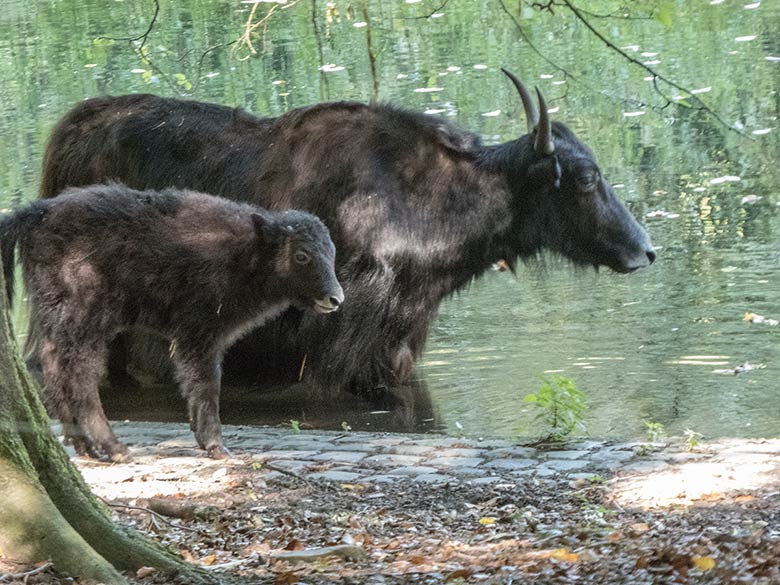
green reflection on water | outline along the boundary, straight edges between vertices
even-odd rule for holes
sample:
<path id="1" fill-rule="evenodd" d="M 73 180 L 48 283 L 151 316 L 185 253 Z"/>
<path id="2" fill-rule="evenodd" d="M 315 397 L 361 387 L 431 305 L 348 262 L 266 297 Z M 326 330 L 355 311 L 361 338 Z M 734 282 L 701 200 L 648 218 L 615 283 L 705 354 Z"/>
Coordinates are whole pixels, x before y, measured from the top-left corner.
<path id="1" fill-rule="evenodd" d="M 437 112 L 493 142 L 514 138 L 525 126 L 514 90 L 497 70 L 504 65 L 543 89 L 557 118 L 566 122 L 596 151 L 606 174 L 638 217 L 660 210 L 679 215 L 644 219 L 659 250 L 659 262 L 649 270 L 627 277 L 611 274 L 573 273 L 556 260 L 520 269 L 518 278 L 493 272 L 443 306 L 417 376 L 428 385 L 443 428 L 453 430 L 457 421 L 470 433 L 531 435 L 535 430 L 521 396 L 536 389 L 539 374 L 560 369 L 590 395 L 589 427 L 594 435 L 637 435 L 647 419 L 663 422 L 672 434 L 690 427 L 707 435 L 771 435 L 779 425 L 780 328 L 742 322 L 745 310 L 780 319 L 780 237 L 777 116 L 780 109 L 780 6 L 766 1 L 754 10 L 735 4 L 676 2 L 670 27 L 651 19 L 593 18 L 594 25 L 617 47 L 692 90 L 744 135 L 726 129 L 705 112 L 669 106 L 645 78 L 648 73 L 618 58 L 561 8 L 553 15 L 526 8 L 518 20 L 533 44 L 572 76 L 546 63 L 523 41 L 499 2 L 449 1 L 436 18 L 414 18 L 430 14 L 441 2 L 368 2 L 369 26 L 354 26 L 365 19 L 347 3 L 300 2 L 271 16 L 265 33 L 254 40 L 258 55 L 231 51 L 252 8 L 246 3 L 209 0 L 164 3 L 146 46 L 147 63 L 126 42 L 99 38 L 137 36 L 146 30 L 154 3 L 137 1 L 69 0 L 39 1 L 5 0 L 0 19 L 0 207 L 12 207 L 35 196 L 44 142 L 54 123 L 75 102 L 92 95 L 150 92 L 239 105 L 262 115 L 278 115 L 288 109 L 324 100 L 369 99 L 373 92 L 366 41 L 369 30 L 376 59 L 378 98 L 420 111 Z M 763 369 L 730 378 L 712 372 L 747 361 L 768 365 Z M 586 5 L 595 13 L 610 14 L 621 4 L 599 0 Z M 678 91 L 660 86 L 671 101 Z M 746 196 L 760 197 L 755 204 L 741 201 Z M 256 14 L 264 14 L 272 4 L 262 4 Z M 739 177 L 739 181 L 717 181 L 724 176 Z M 637 3 L 634 14 L 652 3 Z"/>

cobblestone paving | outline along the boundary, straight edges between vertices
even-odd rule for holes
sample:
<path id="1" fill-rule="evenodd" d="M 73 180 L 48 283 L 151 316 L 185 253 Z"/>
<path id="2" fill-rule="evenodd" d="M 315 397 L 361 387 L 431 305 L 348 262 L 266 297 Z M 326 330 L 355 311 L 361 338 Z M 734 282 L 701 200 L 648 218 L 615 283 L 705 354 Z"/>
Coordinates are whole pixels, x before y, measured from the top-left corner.
<path id="1" fill-rule="evenodd" d="M 256 465 L 267 470 L 266 478 L 276 474 L 291 474 L 306 480 L 345 483 L 415 482 L 428 484 L 465 483 L 479 484 L 520 481 L 531 476 L 575 481 L 596 476 L 621 478 L 621 493 L 636 494 L 650 488 L 659 505 L 679 500 L 681 493 L 693 494 L 692 482 L 708 474 L 722 490 L 738 486 L 739 478 L 749 472 L 752 479 L 777 477 L 780 466 L 780 440 L 733 439 L 702 445 L 696 453 L 687 453 L 681 441 L 650 444 L 646 442 L 572 441 L 555 449 L 521 446 L 506 440 L 465 438 L 439 435 L 311 431 L 295 432 L 291 429 L 231 426 L 224 427 L 225 441 L 235 457 L 221 461 L 210 460 L 197 448 L 189 428 L 184 424 L 136 423 L 113 423 L 118 436 L 130 446 L 133 459 L 130 463 L 110 465 L 111 478 L 106 480 L 107 464 L 80 459 L 79 464 L 87 480 L 100 493 L 102 483 L 110 496 L 122 497 L 123 477 L 144 477 L 159 484 L 159 493 L 175 493 L 191 474 L 200 478 L 213 475 L 213 485 L 229 481 L 230 471 L 234 466 Z M 657 481 L 649 488 L 640 482 L 661 476 L 668 478 L 669 494 L 665 494 Z M 128 480 L 126 497 L 133 497 Z"/>

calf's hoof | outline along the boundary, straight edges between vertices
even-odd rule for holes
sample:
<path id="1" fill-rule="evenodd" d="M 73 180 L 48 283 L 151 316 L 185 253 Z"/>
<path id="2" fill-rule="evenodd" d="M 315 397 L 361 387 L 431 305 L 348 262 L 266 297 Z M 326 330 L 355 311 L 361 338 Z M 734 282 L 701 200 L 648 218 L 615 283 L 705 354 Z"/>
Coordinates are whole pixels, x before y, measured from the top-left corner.
<path id="1" fill-rule="evenodd" d="M 85 437 L 80 435 L 76 436 L 71 436 L 65 435 L 65 444 L 71 444 L 79 456 L 88 457 L 94 459 L 99 459 L 100 455 L 92 442 Z"/>
<path id="2" fill-rule="evenodd" d="M 121 463 L 128 462 L 132 460 L 129 450 L 124 444 L 118 442 L 104 447 L 110 461 L 117 463 Z"/>
<path id="3" fill-rule="evenodd" d="M 232 457 L 231 452 L 222 445 L 216 445 L 207 449 L 208 456 L 213 459 L 227 459 Z"/>

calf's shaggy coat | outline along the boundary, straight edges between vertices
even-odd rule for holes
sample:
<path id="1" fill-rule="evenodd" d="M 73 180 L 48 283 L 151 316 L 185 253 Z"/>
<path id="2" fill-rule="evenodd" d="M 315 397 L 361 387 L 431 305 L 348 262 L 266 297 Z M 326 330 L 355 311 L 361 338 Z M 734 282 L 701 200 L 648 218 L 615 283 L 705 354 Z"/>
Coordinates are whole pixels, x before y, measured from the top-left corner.
<path id="1" fill-rule="evenodd" d="M 117 183 L 68 190 L 55 199 L 37 201 L 0 220 L 0 243 L 9 299 L 13 298 L 14 251 L 17 246 L 31 306 L 31 329 L 36 333 L 35 356 L 42 369 L 44 399 L 52 415 L 61 419 L 66 436 L 80 453 L 120 460 L 126 457 L 127 448 L 116 438 L 102 409 L 97 386 L 107 355 L 108 342 L 123 328 L 137 327 L 153 331 L 169 339 L 175 374 L 188 403 L 190 422 L 199 446 L 213 457 L 224 456 L 218 405 L 223 352 L 239 337 L 293 306 L 326 314 L 338 309 L 344 294 L 334 272 L 335 250 L 326 227 L 316 216 L 300 211 L 273 212 L 254 206 L 232 202 L 201 193 L 169 189 L 162 191 L 135 191 Z"/>

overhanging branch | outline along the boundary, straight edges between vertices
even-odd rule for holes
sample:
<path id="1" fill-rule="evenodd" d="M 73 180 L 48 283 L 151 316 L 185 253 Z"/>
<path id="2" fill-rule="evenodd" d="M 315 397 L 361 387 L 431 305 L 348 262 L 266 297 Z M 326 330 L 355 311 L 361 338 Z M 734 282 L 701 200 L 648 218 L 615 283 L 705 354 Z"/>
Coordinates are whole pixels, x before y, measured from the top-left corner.
<path id="1" fill-rule="evenodd" d="M 628 54 L 609 40 L 592 25 L 583 15 L 579 9 L 572 4 L 570 0 L 560 0 L 588 30 L 598 38 L 611 50 L 621 56 L 632 64 L 637 66 L 652 75 L 654 88 L 668 103 L 672 103 L 680 107 L 686 107 L 690 109 L 697 109 L 705 112 L 713 117 L 724 127 L 743 136 L 744 134 L 732 126 L 726 123 L 720 115 L 706 104 L 703 100 L 686 88 L 656 71 L 656 70 Z M 687 95 L 698 107 L 689 106 L 679 103 L 679 101 L 671 100 L 660 91 L 657 84 L 658 80 L 670 86 Z"/>
<path id="2" fill-rule="evenodd" d="M 138 42 L 140 39 L 141 43 L 135 50 L 140 51 L 146 43 L 149 36 L 155 24 L 159 14 L 160 8 L 159 0 L 153 0 L 154 2 L 155 8 L 153 16 L 149 23 L 146 31 L 141 35 L 134 37 L 116 37 L 100 36 L 99 39 L 117 41 Z"/>

